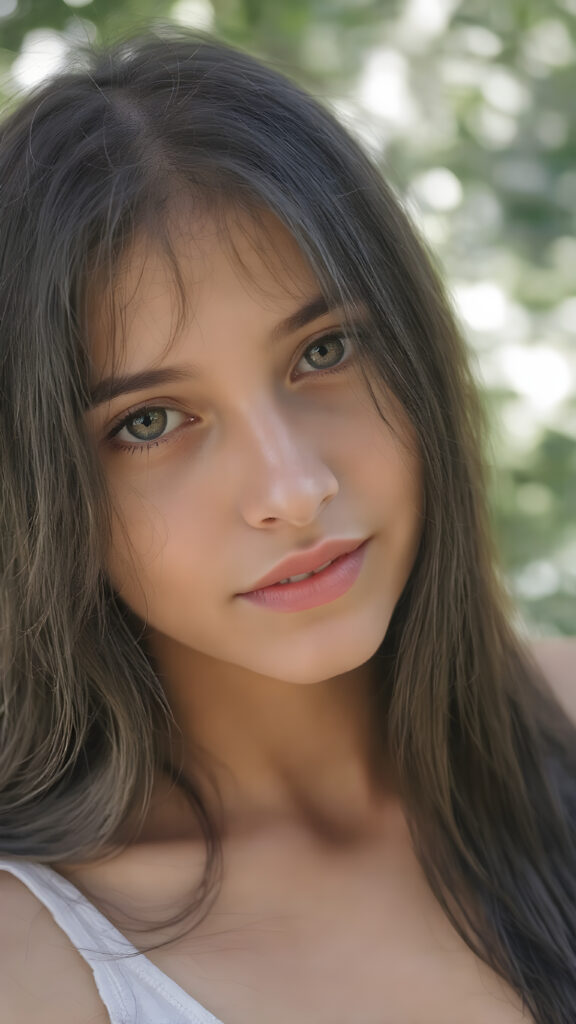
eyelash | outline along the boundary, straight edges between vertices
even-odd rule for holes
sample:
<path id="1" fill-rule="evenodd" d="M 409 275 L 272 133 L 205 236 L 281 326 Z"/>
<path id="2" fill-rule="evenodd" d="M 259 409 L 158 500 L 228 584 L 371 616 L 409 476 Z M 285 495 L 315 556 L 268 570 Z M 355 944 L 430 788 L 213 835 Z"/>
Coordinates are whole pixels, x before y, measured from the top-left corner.
<path id="1" fill-rule="evenodd" d="M 129 411 L 118 421 L 113 425 L 106 438 L 114 448 L 128 454 L 142 453 L 160 445 L 169 442 L 172 436 L 178 432 L 179 428 L 175 428 L 163 437 L 151 441 L 132 444 L 114 440 L 117 434 L 126 426 L 138 417 L 155 410 L 170 411 L 168 407 L 149 405 L 145 404 Z M 335 339 L 347 341 L 352 348 L 352 341 L 350 336 L 343 331 L 332 331 L 316 339 L 305 348 L 298 360 L 299 363 L 309 350 L 324 343 Z M 348 367 L 354 356 L 353 352 L 335 366 L 323 370 L 311 371 L 300 376 L 326 376 L 340 371 Z"/>

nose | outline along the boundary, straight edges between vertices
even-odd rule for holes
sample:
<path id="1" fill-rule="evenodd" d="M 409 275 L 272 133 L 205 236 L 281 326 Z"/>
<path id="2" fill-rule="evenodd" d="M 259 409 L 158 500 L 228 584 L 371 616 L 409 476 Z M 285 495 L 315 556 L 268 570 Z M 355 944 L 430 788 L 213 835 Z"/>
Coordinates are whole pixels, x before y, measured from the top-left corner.
<path id="1" fill-rule="evenodd" d="M 241 515 L 248 524 L 256 528 L 282 522 L 298 527 L 305 527 L 316 520 L 322 507 L 334 498 L 339 489 L 338 480 L 322 456 L 320 440 L 310 424 L 296 423 L 269 406 L 258 415 L 251 414 L 249 425 L 236 437 L 236 447 L 239 481 L 239 502 Z"/>

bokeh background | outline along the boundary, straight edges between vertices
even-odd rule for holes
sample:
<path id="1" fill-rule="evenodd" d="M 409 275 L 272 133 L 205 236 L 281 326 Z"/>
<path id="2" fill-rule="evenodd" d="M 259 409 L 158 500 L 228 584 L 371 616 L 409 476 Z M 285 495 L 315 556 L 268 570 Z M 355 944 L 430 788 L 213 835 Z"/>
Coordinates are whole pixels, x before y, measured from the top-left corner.
<path id="1" fill-rule="evenodd" d="M 112 39 L 152 24 L 170 21 L 212 32 L 273 62 L 327 103 L 379 162 L 443 267 L 490 411 L 493 433 L 489 457 L 493 470 L 491 497 L 495 530 L 509 587 L 515 597 L 521 629 L 533 636 L 576 635 L 576 0 L 290 0 L 0 0 L 0 97 L 5 110 L 53 69 L 65 64 L 71 46 Z"/>

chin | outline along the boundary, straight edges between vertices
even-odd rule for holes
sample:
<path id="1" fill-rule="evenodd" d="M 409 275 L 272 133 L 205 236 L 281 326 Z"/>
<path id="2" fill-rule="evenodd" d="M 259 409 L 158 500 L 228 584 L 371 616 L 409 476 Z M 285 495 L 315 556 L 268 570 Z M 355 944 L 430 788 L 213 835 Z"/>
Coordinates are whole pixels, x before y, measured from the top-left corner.
<path id="1" fill-rule="evenodd" d="M 333 640 L 330 646 L 315 645 L 313 651 L 307 650 L 303 644 L 300 651 L 297 644 L 292 644 L 288 655 L 279 662 L 277 649 L 271 658 L 252 666 L 253 670 L 259 674 L 293 685 L 310 686 L 341 676 L 360 668 L 370 660 L 379 648 L 384 638 L 386 630 L 380 629 L 374 636 L 361 642 L 361 638 L 357 635 L 347 643 L 334 644 Z"/>

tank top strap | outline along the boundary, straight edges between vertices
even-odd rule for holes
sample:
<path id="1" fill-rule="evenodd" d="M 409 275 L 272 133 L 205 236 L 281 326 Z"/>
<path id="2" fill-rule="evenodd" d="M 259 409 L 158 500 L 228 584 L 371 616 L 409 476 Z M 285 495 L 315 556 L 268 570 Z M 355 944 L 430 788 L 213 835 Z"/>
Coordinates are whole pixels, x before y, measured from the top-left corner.
<path id="1" fill-rule="evenodd" d="M 49 911 L 55 921 L 93 971 L 97 988 L 114 1024 L 128 1024 L 135 1019 L 135 1002 L 129 991 L 115 972 L 108 968 L 117 953 L 136 951 L 126 938 L 70 883 L 55 871 L 41 864 L 13 859 L 0 858 L 0 869 L 8 871 L 19 879 Z"/>
<path id="2" fill-rule="evenodd" d="M 190 1024 L 223 1024 L 216 1017 L 179 986 L 142 953 L 71 883 L 47 865 L 22 860 L 0 857 L 0 870 L 6 870 L 18 877 L 49 911 L 56 922 L 92 970 L 99 994 L 110 1015 L 111 1024 Z"/>

